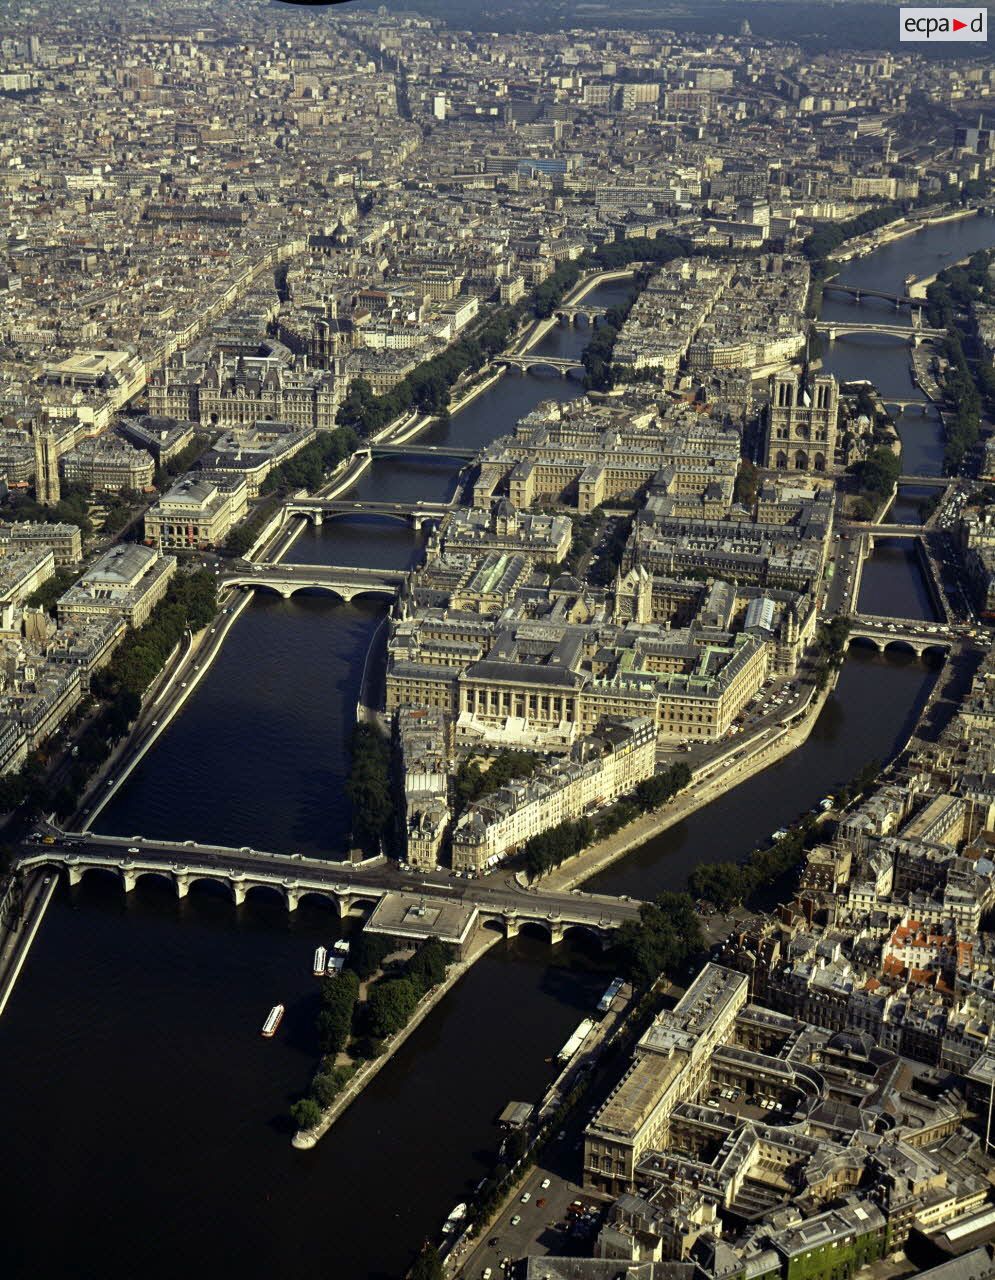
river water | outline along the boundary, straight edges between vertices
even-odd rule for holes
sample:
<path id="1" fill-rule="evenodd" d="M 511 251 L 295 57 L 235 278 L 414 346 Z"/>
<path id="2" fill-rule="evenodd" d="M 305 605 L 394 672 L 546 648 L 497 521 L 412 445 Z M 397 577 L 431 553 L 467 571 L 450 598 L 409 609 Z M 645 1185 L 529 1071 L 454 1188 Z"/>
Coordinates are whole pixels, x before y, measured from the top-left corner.
<path id="1" fill-rule="evenodd" d="M 486 1172 L 498 1139 L 493 1118 L 509 1099 L 537 1099 L 555 1069 L 548 1059 L 592 1006 L 606 979 L 593 957 L 568 941 L 555 951 L 527 937 L 496 945 L 446 999 L 312 1153 L 290 1149 L 287 1107 L 307 1086 L 314 1060 L 311 951 L 337 934 L 338 921 L 318 905 L 303 904 L 291 918 L 263 893 L 236 911 L 221 893 L 203 885 L 178 904 L 167 885 L 145 880 L 126 900 L 114 881 L 90 875 L 74 891 L 60 888 L 0 1026 L 0 1094 L 8 1099 L 5 1147 L 10 1171 L 0 1212 L 0 1274 L 11 1277 L 174 1275 L 181 1270 L 258 1277 L 398 1277 L 419 1245 Z M 289 602 L 257 592 L 197 692 L 96 824 L 100 830 L 201 839 L 340 856 L 348 841 L 348 815 L 342 795 L 347 740 L 367 649 L 384 617 L 383 604 L 300 594 Z M 936 673 L 910 657 L 854 651 L 806 746 L 598 877 L 598 885 L 641 896 L 682 884 L 696 861 L 741 856 L 872 758 L 884 758 L 904 739 Z M 418 536 L 399 525 L 360 519 L 303 531 L 287 558 L 295 562 L 404 566 L 418 554 Z M 473 448 L 503 433 L 541 399 L 579 394 L 579 383 L 552 377 L 509 375 L 428 439 Z M 375 464 L 353 491 L 357 497 L 430 499 L 453 491 L 458 463 L 393 459 Z M 541 344 L 546 355 L 575 357 L 588 337 L 583 330 L 556 329 Z M 283 1029 L 272 1042 L 257 1035 L 266 1008 L 279 999 L 289 1006 Z M 625 285 L 612 285 L 589 300 L 610 305 L 625 295 Z M 869 355 L 853 375 L 880 379 L 878 361 Z M 916 264 L 900 255 L 890 266 L 899 282 Z M 897 610 L 907 617 L 915 602 L 899 587 Z"/>

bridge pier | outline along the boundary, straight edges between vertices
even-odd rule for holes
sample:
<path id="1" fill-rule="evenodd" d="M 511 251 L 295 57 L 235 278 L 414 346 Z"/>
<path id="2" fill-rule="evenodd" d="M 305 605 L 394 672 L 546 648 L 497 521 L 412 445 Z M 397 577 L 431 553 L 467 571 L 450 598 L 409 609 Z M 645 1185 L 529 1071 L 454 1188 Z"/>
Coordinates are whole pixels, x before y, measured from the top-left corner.
<path id="1" fill-rule="evenodd" d="M 71 864 L 67 864 L 66 868 L 68 883 L 71 888 L 76 886 L 81 880 L 83 876 L 83 871 L 80 867 Z"/>
<path id="2" fill-rule="evenodd" d="M 245 885 L 239 881 L 230 878 L 228 882 L 233 896 L 234 904 L 236 908 L 241 906 L 244 902 L 247 890 Z"/>
<path id="3" fill-rule="evenodd" d="M 519 934 L 520 924 L 517 917 L 506 915 L 504 918 L 505 934 L 506 938 L 510 940 L 516 937 Z"/>
<path id="4" fill-rule="evenodd" d="M 564 927 L 561 921 L 548 921 L 550 933 L 550 944 L 554 946 L 562 942 L 564 934 Z"/>
<path id="5" fill-rule="evenodd" d="M 138 878 L 136 873 L 123 866 L 120 870 L 121 881 L 124 891 L 127 894 L 134 890 Z"/>
<path id="6" fill-rule="evenodd" d="M 301 895 L 300 890 L 287 884 L 285 887 L 285 894 L 286 904 L 288 912 L 294 912 L 298 907 Z"/>
<path id="7" fill-rule="evenodd" d="M 188 895 L 190 887 L 190 879 L 188 875 L 181 873 L 175 873 L 173 878 L 178 900 L 182 900 Z"/>

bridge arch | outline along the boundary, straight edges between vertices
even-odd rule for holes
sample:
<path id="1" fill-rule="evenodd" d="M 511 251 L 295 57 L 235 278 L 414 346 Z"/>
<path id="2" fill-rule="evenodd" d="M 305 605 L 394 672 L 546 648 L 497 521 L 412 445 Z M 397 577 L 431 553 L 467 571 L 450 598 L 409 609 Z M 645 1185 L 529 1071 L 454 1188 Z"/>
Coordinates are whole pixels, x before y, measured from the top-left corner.
<path id="1" fill-rule="evenodd" d="M 563 376 L 564 370 L 550 360 L 549 363 L 540 357 L 529 359 L 524 372 L 531 374 L 535 374 L 537 370 L 541 369 L 558 377 Z"/>
<path id="2" fill-rule="evenodd" d="M 880 638 L 875 636 L 860 634 L 857 635 L 851 634 L 848 639 L 848 645 L 859 645 L 863 647 L 868 647 L 878 652 L 883 652 L 883 647 L 882 642 Z"/>
<path id="3" fill-rule="evenodd" d="M 594 925 L 582 922 L 575 922 L 563 925 L 563 937 L 576 939 L 586 942 L 595 941 L 600 948 L 605 945 L 606 939 L 603 931 Z"/>
<path id="4" fill-rule="evenodd" d="M 282 885 L 263 882 L 249 882 L 244 885 L 244 895 L 246 900 L 251 897 L 275 899 L 285 906 L 288 900 L 287 891 Z"/>
<path id="5" fill-rule="evenodd" d="M 378 587 L 370 586 L 360 588 L 353 592 L 347 597 L 343 595 L 340 597 L 347 602 L 365 597 L 394 600 L 396 593 L 393 589 L 386 587 Z"/>
<path id="6" fill-rule="evenodd" d="M 149 879 L 161 881 L 171 887 L 175 887 L 175 873 L 165 868 L 136 868 L 132 873 L 136 883 Z"/>
<path id="7" fill-rule="evenodd" d="M 405 524 L 411 523 L 413 518 L 410 513 L 401 511 L 377 511 L 373 512 L 358 509 L 354 510 L 327 510 L 322 513 L 324 520 L 349 520 L 363 522 L 393 521 Z"/>
<path id="8" fill-rule="evenodd" d="M 226 876 L 214 876 L 207 874 L 191 872 L 188 879 L 188 884 L 190 891 L 196 889 L 200 892 L 209 894 L 216 897 L 224 897 L 233 902 L 236 898 L 235 883 Z"/>
<path id="9" fill-rule="evenodd" d="M 552 941 L 554 934 L 554 928 L 551 922 L 537 918 L 518 921 L 516 933 L 540 937 L 547 941 Z"/>
<path id="10" fill-rule="evenodd" d="M 920 653 L 920 646 L 916 643 L 904 637 L 895 636 L 883 637 L 882 650 L 886 652 L 889 650 L 900 650 L 909 652 L 918 657 Z"/>
<path id="11" fill-rule="evenodd" d="M 95 877 L 107 879 L 119 885 L 121 884 L 121 869 L 115 865 L 99 864 L 83 864 L 79 865 L 71 865 L 65 869 L 70 873 L 70 884 L 76 884 L 85 877 Z"/>
<path id="12" fill-rule="evenodd" d="M 381 899 L 378 895 L 358 892 L 342 895 L 340 899 L 340 909 L 342 917 L 349 916 L 365 917 L 371 914 Z"/>
<path id="13" fill-rule="evenodd" d="M 337 915 L 341 915 L 341 904 L 338 896 L 333 892 L 320 889 L 306 889 L 300 891 L 299 906 L 308 905 L 314 907 L 319 905 L 330 907 Z"/>

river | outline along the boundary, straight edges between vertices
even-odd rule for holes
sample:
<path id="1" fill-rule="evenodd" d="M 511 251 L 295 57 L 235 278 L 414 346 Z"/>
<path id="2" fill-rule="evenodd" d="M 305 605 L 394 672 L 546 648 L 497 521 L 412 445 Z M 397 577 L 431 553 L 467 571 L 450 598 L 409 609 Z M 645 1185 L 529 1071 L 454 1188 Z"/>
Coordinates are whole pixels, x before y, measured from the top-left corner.
<path id="1" fill-rule="evenodd" d="M 536 1099 L 555 1069 L 549 1058 L 592 1005 L 605 980 L 591 956 L 566 942 L 557 951 L 524 936 L 491 950 L 435 1011 L 313 1152 L 290 1149 L 287 1106 L 306 1087 L 314 1061 L 312 949 L 335 936 L 338 922 L 321 907 L 304 905 L 291 917 L 263 894 L 236 910 L 206 885 L 178 904 L 167 886 L 146 880 L 125 900 L 116 883 L 93 875 L 72 891 L 60 888 L 0 1027 L 0 1089 L 9 1100 L 6 1147 L 11 1175 L 5 1189 L 0 1269 L 5 1277 L 174 1275 L 178 1270 L 269 1278 L 280 1274 L 397 1277 L 421 1242 L 486 1171 L 498 1138 L 493 1117 L 509 1099 Z M 100 818 L 99 829 L 340 855 L 347 843 L 344 752 L 367 648 L 384 615 L 383 605 L 303 595 L 286 602 L 258 592 L 194 696 Z M 854 652 L 806 747 L 605 872 L 597 884 L 644 896 L 682 883 L 697 860 L 740 856 L 873 757 L 884 757 L 904 738 L 934 678 L 934 670 L 907 657 Z M 403 566 L 418 554 L 418 536 L 393 523 L 351 519 L 302 532 L 287 558 L 293 562 Z M 579 383 L 557 378 L 510 374 L 428 438 L 475 447 L 493 438 L 544 397 L 578 395 Z M 457 468 L 443 460 L 390 460 L 374 464 L 355 488 L 355 496 L 434 498 L 452 492 Z M 585 330 L 555 329 L 540 345 L 547 355 L 575 357 L 586 341 Z M 278 999 L 287 1004 L 286 1032 L 266 1043 L 257 1033 L 266 1008 Z M 588 300 L 610 305 L 625 294 L 625 285 L 611 285 Z M 878 379 L 877 364 L 868 360 L 857 375 Z M 38 1230 L 39 1205 L 51 1229 Z M 897 279 L 913 268 L 898 261 Z"/>

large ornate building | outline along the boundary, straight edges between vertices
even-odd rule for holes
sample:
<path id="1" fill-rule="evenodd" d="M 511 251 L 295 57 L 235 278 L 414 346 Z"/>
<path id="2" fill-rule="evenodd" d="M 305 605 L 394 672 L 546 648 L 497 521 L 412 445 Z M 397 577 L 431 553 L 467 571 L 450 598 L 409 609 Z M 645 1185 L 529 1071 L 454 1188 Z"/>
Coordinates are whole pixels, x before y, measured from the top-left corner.
<path id="1" fill-rule="evenodd" d="M 768 468 L 783 470 L 825 472 L 833 469 L 836 445 L 838 405 L 838 383 L 833 375 L 819 374 L 806 380 L 795 371 L 783 371 L 770 378 L 770 397 L 765 446 L 765 463 Z"/>
<path id="2" fill-rule="evenodd" d="M 266 367 L 253 367 L 257 362 L 244 360 L 226 361 L 224 353 L 219 352 L 206 364 L 168 364 L 150 377 L 148 387 L 150 414 L 228 427 L 270 420 L 318 430 L 334 430 L 336 414 L 346 385 L 345 377 L 336 372 L 293 367 L 276 361 L 266 362 Z"/>

